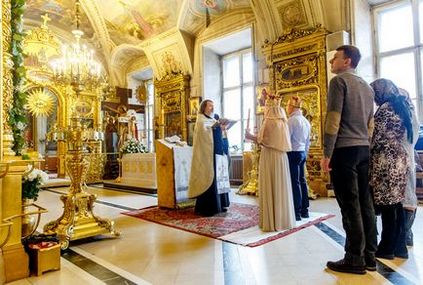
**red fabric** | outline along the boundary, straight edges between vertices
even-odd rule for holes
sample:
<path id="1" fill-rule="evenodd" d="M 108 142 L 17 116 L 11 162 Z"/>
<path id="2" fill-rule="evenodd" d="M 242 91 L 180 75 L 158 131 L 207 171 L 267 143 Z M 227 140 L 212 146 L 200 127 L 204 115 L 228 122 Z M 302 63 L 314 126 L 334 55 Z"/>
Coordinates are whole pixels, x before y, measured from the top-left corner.
<path id="1" fill-rule="evenodd" d="M 141 219 L 190 232 L 217 239 L 228 234 L 250 228 L 258 225 L 259 210 L 258 206 L 238 203 L 232 203 L 227 212 L 218 214 L 211 217 L 206 217 L 200 216 L 194 213 L 194 208 L 180 209 L 176 210 L 172 209 L 166 209 L 155 206 L 133 211 L 121 213 L 122 214 Z M 246 245 L 250 247 L 255 247 L 283 237 L 332 217 L 335 215 L 327 215 L 290 230 L 275 234 L 275 235 Z"/>

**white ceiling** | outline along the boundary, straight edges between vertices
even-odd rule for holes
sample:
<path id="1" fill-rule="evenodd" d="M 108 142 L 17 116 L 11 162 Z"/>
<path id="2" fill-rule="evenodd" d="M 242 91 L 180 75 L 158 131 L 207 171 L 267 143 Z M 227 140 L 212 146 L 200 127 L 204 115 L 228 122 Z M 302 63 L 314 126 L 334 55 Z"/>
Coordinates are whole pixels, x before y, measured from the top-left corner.
<path id="1" fill-rule="evenodd" d="M 142 81 L 144 80 L 148 80 L 153 78 L 153 71 L 151 68 L 147 68 L 147 69 L 136 71 L 130 74 L 130 76 L 134 79 Z"/>
<path id="2" fill-rule="evenodd" d="M 368 0 L 368 3 L 372 6 L 388 2 L 393 2 L 393 0 Z"/>
<path id="3" fill-rule="evenodd" d="M 249 28 L 229 35 L 207 43 L 203 46 L 210 49 L 215 53 L 219 55 L 223 55 L 239 50 L 246 48 L 251 47 L 252 43 L 252 38 L 251 29 Z"/>

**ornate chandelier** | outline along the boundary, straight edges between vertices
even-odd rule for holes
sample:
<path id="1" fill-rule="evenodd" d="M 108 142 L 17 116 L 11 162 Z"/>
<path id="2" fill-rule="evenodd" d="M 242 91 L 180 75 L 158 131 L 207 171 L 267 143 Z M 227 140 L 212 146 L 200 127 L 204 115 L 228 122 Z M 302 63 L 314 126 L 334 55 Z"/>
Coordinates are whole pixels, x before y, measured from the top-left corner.
<path id="1" fill-rule="evenodd" d="M 75 12 L 76 30 L 72 31 L 76 41 L 71 46 L 64 45 L 62 48 L 62 58 L 57 59 L 51 63 L 53 70 L 53 77 L 55 81 L 67 85 L 71 85 L 77 94 L 85 89 L 95 89 L 102 80 L 102 65 L 94 59 L 94 51 L 88 49 L 86 45 L 81 45 L 80 40 L 84 33 L 80 29 L 80 4 L 79 0 L 76 0 L 75 5 Z"/>

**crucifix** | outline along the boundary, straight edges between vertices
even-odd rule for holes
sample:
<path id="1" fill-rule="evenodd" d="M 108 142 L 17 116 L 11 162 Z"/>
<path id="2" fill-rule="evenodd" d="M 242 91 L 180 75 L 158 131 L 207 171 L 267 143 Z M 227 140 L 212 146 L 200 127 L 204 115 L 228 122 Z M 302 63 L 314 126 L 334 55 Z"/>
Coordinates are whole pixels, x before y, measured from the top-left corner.
<path id="1" fill-rule="evenodd" d="M 47 28 L 47 24 L 50 20 L 51 22 L 51 18 L 48 17 L 48 13 L 45 14 L 40 17 L 43 19 L 43 23 L 42 26 L 43 28 Z"/>

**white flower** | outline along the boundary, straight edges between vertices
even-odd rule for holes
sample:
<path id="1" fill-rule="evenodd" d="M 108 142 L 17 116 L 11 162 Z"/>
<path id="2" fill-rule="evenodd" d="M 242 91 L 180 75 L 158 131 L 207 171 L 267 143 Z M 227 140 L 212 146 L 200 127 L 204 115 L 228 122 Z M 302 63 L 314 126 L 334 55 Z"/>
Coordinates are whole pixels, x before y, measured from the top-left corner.
<path id="1" fill-rule="evenodd" d="M 40 183 L 43 184 L 45 184 L 49 179 L 48 174 L 43 171 L 39 169 L 34 168 L 26 177 L 26 178 L 28 181 L 32 181 L 35 179 L 40 179 Z M 32 167 L 28 165 L 27 170 L 29 171 L 31 168 Z"/>
<path id="2" fill-rule="evenodd" d="M 27 125 L 21 122 L 18 122 L 16 126 L 18 128 L 16 129 L 23 130 L 24 130 L 26 126 Z"/>

